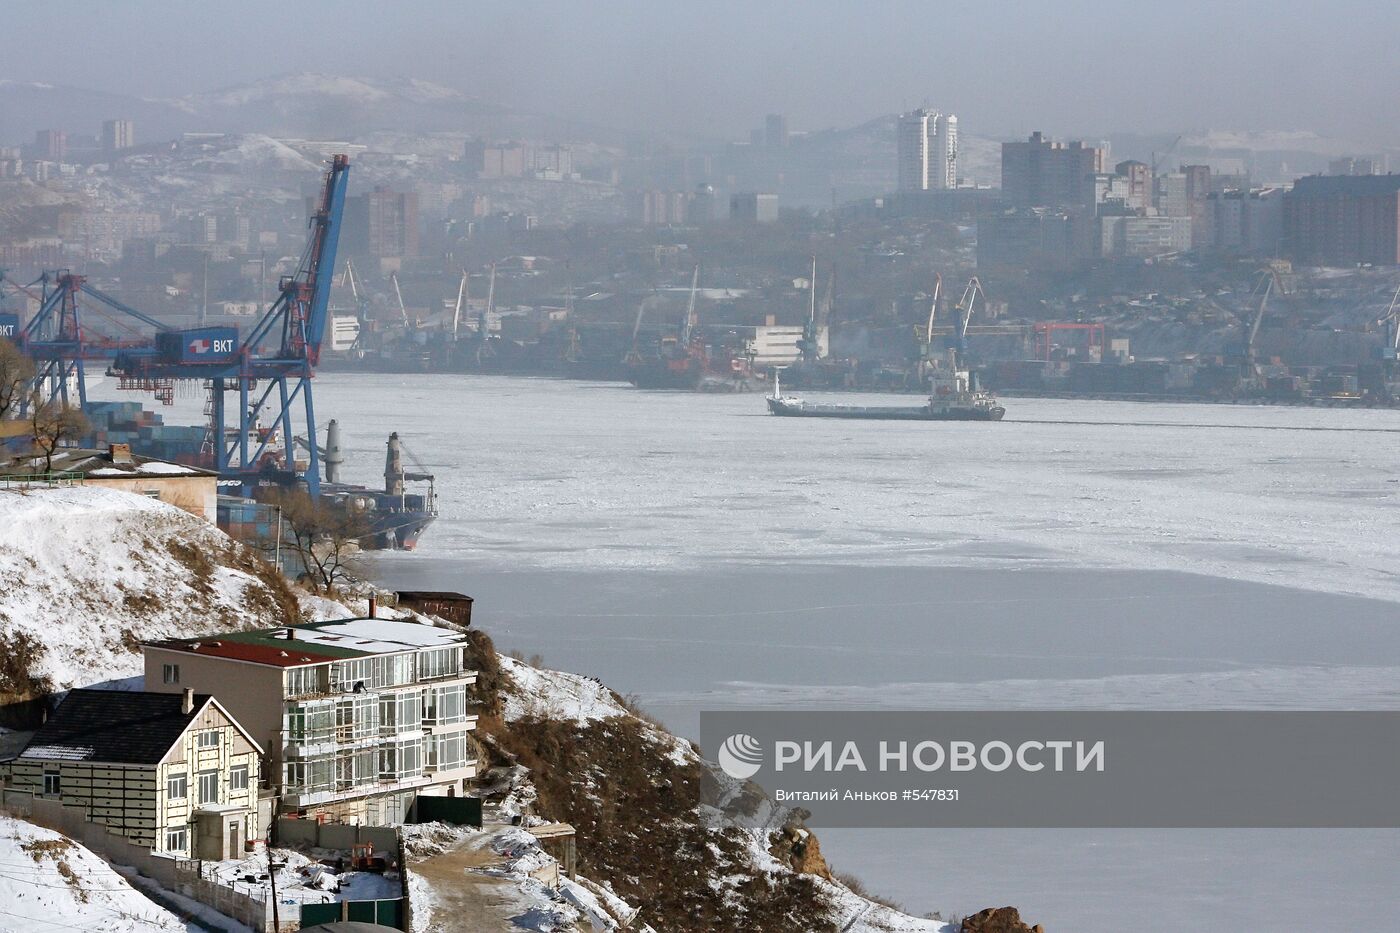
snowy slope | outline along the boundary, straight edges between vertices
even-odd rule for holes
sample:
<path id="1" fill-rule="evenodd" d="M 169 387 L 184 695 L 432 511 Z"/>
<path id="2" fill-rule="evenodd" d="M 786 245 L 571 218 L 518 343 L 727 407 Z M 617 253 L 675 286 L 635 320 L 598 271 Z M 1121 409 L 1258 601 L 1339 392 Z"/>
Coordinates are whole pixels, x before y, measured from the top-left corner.
<path id="1" fill-rule="evenodd" d="M 171 933 L 188 929 L 182 921 L 135 890 L 105 862 L 86 849 L 52 831 L 13 818 L 0 816 L 0 933 L 43 930 L 99 930 L 108 933 Z"/>
<path id="2" fill-rule="evenodd" d="M 139 495 L 91 486 L 23 492 L 0 491 L 0 643 L 19 670 L 58 689 L 136 675 L 142 671 L 138 642 L 228 629 L 275 625 L 284 621 L 273 579 L 260 579 L 252 556 L 216 528 L 178 509 Z M 24 693 L 11 670 L 9 690 Z"/>
<path id="3" fill-rule="evenodd" d="M 716 808 L 704 806 L 692 815 L 696 820 L 725 831 L 742 833 L 748 864 L 729 874 L 708 880 L 717 889 L 734 884 L 744 876 L 773 876 L 794 871 L 769 852 L 771 831 L 784 824 L 789 812 L 765 799 L 754 801 L 751 785 L 736 781 L 700 757 L 691 743 L 637 717 L 620 702 L 615 694 L 597 680 L 572 673 L 536 668 L 509 657 L 500 657 L 501 670 L 508 685 L 503 698 L 504 716 L 508 723 L 531 718 L 586 725 L 614 717 L 625 717 L 638 722 L 667 758 L 679 765 L 698 765 L 708 770 L 724 796 L 735 801 L 746 796 L 748 811 L 739 823 Z M 913 917 L 860 896 L 838 881 L 810 875 L 829 904 L 830 921 L 847 933 L 955 933 L 957 927 L 938 921 Z M 513 866 L 523 878 L 530 868 L 529 860 L 543 855 L 528 834 L 516 829 L 511 853 L 525 864 Z M 580 903 L 582 915 L 595 918 L 594 929 L 611 929 L 595 919 L 596 915 Z M 607 893 L 599 885 L 585 880 L 588 889 L 575 893 Z M 529 788 L 519 788 L 508 799 L 533 796 Z"/>

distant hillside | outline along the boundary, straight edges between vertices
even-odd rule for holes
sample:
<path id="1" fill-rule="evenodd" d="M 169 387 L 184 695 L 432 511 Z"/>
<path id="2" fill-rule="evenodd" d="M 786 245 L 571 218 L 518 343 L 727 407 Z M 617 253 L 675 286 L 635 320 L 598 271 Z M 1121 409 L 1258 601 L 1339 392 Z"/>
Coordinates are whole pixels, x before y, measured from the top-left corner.
<path id="1" fill-rule="evenodd" d="M 417 133 L 452 132 L 504 137 L 576 139 L 614 144 L 624 137 L 619 132 L 544 115 L 524 113 L 480 100 L 455 89 L 410 78 L 377 78 L 305 73 L 292 73 L 172 99 L 154 100 L 81 88 L 0 80 L 0 141 L 29 142 L 38 129 L 59 128 L 78 133 L 97 134 L 103 120 L 119 117 L 135 120 L 138 145 L 170 139 L 186 132 L 225 132 L 313 138 L 356 139 L 375 132 Z"/>

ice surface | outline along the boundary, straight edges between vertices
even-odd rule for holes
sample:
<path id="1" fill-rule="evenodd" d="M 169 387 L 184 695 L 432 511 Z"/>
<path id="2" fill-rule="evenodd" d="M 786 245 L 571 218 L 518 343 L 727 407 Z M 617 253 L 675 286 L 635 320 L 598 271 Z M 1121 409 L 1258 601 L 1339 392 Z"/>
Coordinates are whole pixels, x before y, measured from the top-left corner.
<path id="1" fill-rule="evenodd" d="M 850 422 L 771 418 L 757 396 L 702 396 L 544 379 L 327 374 L 317 377 L 318 410 L 342 421 L 350 480 L 378 485 L 386 432 L 396 429 L 436 479 L 444 511 L 413 556 L 377 555 L 382 578 L 404 589 L 462 589 L 477 597 L 477 619 L 503 649 L 543 654 L 548 665 L 595 675 L 683 731 L 697 709 L 719 706 L 1070 706 L 1397 708 L 1400 690 L 1400 538 L 1393 534 L 1400 484 L 1393 466 L 1400 412 L 1010 399 L 1001 424 Z M 913 909 L 961 912 L 1012 902 L 1053 931 L 1363 928 L 1400 907 L 1393 881 L 1400 832 L 1029 832 L 823 831 L 827 858 Z"/>

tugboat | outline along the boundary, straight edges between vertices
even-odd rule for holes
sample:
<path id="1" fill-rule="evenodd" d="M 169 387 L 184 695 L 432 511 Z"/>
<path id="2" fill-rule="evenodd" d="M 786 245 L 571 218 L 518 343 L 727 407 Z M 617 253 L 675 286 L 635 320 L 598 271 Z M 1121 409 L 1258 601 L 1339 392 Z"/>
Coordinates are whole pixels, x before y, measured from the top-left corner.
<path id="1" fill-rule="evenodd" d="M 957 364 L 955 352 L 950 351 L 947 366 L 934 369 L 930 375 L 930 394 L 928 403 L 921 406 L 865 406 L 810 403 L 797 396 L 781 396 L 779 376 L 775 373 L 774 394 L 766 399 L 770 413 L 780 416 L 878 420 L 1001 421 L 1006 411 L 992 395 L 977 388 L 975 376 Z"/>

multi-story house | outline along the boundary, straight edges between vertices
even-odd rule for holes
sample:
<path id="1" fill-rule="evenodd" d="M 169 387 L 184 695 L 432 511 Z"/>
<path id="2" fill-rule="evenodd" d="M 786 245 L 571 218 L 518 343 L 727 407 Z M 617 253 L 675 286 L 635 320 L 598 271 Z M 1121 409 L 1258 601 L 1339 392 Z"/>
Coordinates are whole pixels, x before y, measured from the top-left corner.
<path id="1" fill-rule="evenodd" d="M 418 795 L 453 796 L 463 794 L 476 774 L 475 744 L 470 734 L 477 722 L 467 705 L 467 688 L 475 682 L 476 672 L 468 669 L 467 638 L 460 631 L 407 621 L 361 618 L 144 644 L 146 689 L 173 692 L 189 687 L 216 696 L 268 750 L 262 777 L 278 801 L 277 810 L 373 824 L 402 821 Z"/>
<path id="2" fill-rule="evenodd" d="M 20 754 L 2 767 L 8 788 L 63 802 L 110 831 L 157 851 L 205 859 L 242 858 L 245 841 L 260 837 L 257 778 L 261 748 L 215 698 L 186 689 L 173 693 L 71 690 Z"/>

